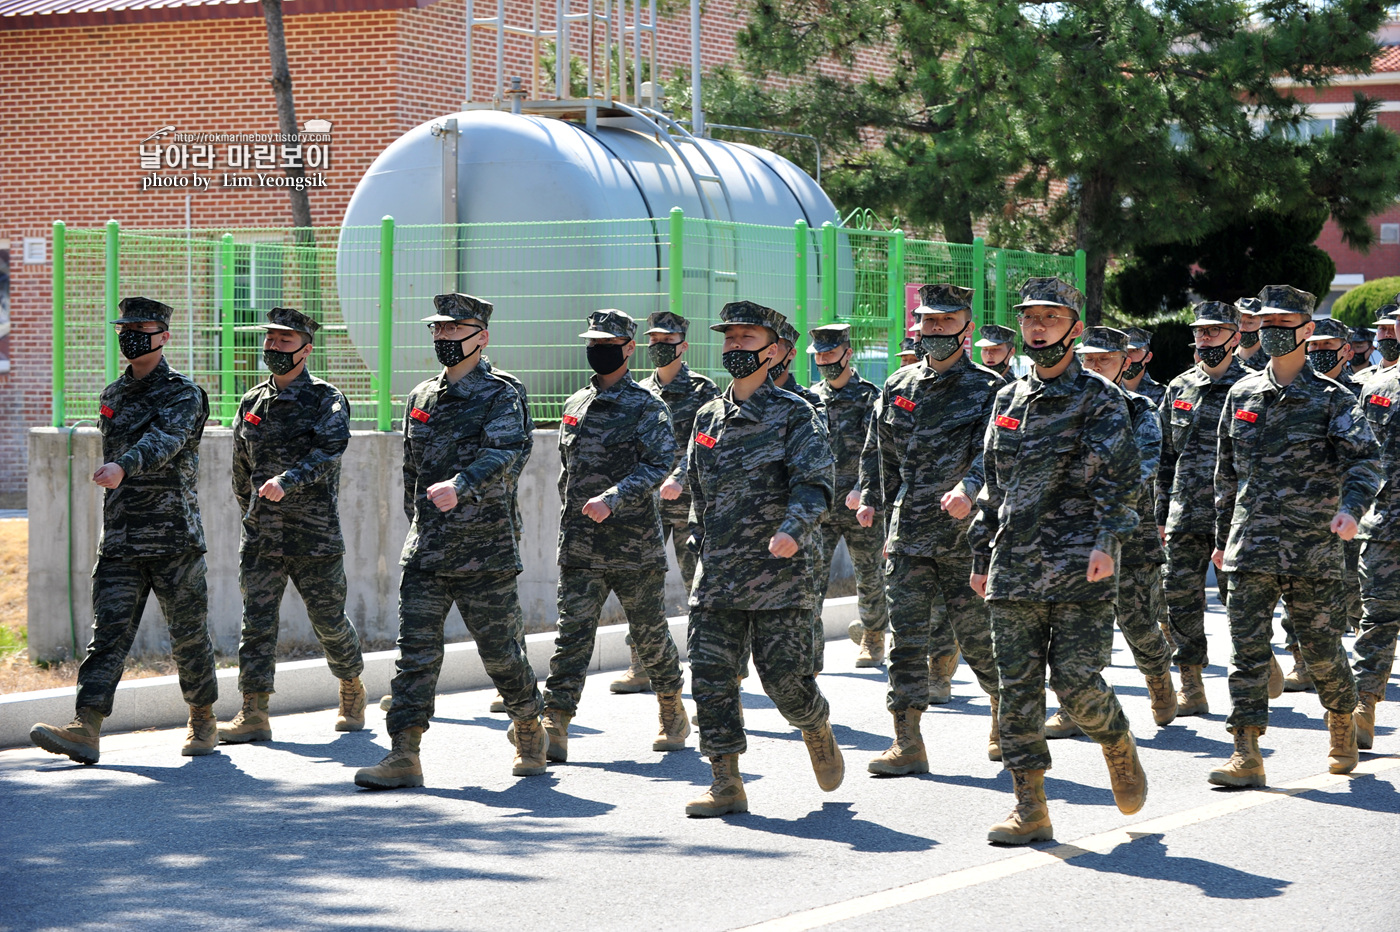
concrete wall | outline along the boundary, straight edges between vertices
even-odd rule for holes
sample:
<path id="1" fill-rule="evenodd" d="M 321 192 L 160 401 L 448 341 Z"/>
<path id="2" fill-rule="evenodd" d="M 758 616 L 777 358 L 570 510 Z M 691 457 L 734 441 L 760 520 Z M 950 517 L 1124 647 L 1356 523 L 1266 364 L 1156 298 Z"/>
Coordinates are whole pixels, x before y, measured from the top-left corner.
<path id="1" fill-rule="evenodd" d="M 29 434 L 29 569 L 28 614 L 30 652 L 33 659 L 58 659 L 86 649 L 92 621 L 90 579 L 101 522 L 101 490 L 89 478 L 100 463 L 100 436 L 94 427 L 73 431 L 70 462 L 68 429 L 34 428 Z M 399 433 L 354 432 L 342 468 L 341 511 L 349 586 L 347 611 L 363 638 L 389 642 L 397 636 L 398 561 L 408 524 L 402 509 L 402 438 Z M 206 429 L 201 449 L 200 498 L 208 549 L 210 627 L 217 651 L 236 653 L 241 619 L 241 601 L 237 575 L 240 514 L 231 491 L 232 434 L 228 429 Z M 555 623 L 556 557 L 560 505 L 557 490 L 559 459 L 554 431 L 537 431 L 533 454 L 521 478 L 520 499 L 523 521 L 522 560 L 525 568 L 518 582 L 528 632 L 547 630 Z M 290 585 L 282 603 L 281 642 L 316 643 L 303 604 Z M 154 598 L 148 604 L 132 655 L 168 652 L 170 638 Z M 685 614 L 685 600 L 677 567 L 668 546 L 667 609 L 669 615 Z M 833 595 L 843 594 L 852 571 L 842 544 L 833 563 Z M 454 608 L 447 625 L 449 640 L 465 640 L 465 628 Z M 604 613 L 604 624 L 624 620 L 614 596 Z"/>

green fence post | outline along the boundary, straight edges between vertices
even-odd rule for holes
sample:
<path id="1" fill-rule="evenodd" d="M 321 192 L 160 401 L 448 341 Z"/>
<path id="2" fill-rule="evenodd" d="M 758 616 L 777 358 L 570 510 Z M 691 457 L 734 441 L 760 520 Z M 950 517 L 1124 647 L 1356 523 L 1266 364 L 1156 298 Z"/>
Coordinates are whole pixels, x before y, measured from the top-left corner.
<path id="1" fill-rule="evenodd" d="M 683 316 L 684 302 L 684 249 L 685 219 L 683 209 L 679 207 L 672 207 L 670 214 L 668 259 L 669 263 L 668 276 L 668 307 L 671 313 Z"/>
<path id="2" fill-rule="evenodd" d="M 794 225 L 794 316 L 793 325 L 799 331 L 800 343 L 805 344 L 808 316 L 808 261 L 809 227 L 805 220 L 797 220 Z M 805 354 L 805 345 L 798 351 Z"/>
<path id="3" fill-rule="evenodd" d="M 392 430 L 391 378 L 392 374 L 394 249 L 395 233 L 393 216 L 385 215 L 381 222 L 379 287 L 380 285 L 377 405 L 377 428 L 381 431 Z"/>
<path id="4" fill-rule="evenodd" d="M 985 320 L 986 252 L 985 240 L 980 236 L 974 238 L 972 246 L 973 251 L 972 286 L 974 292 L 973 303 L 976 319 L 979 324 Z"/>
<path id="5" fill-rule="evenodd" d="M 220 384 L 219 417 L 226 426 L 231 426 L 236 411 L 234 374 L 235 338 L 235 275 L 234 238 L 232 233 L 226 233 L 221 237 L 220 250 L 221 299 L 220 318 Z"/>
<path id="6" fill-rule="evenodd" d="M 65 343 L 66 325 L 65 321 L 66 305 L 66 262 L 65 258 L 66 228 L 64 221 L 55 221 L 53 227 L 52 301 L 53 305 L 52 374 L 52 406 L 54 427 L 64 427 L 66 413 L 65 380 L 66 348 Z"/>
<path id="7" fill-rule="evenodd" d="M 905 290 L 904 267 L 905 233 L 901 228 L 893 231 L 889 248 L 887 273 L 888 283 L 888 304 L 889 326 L 887 337 L 891 373 L 897 361 L 905 329 L 904 288 Z"/>
<path id="8" fill-rule="evenodd" d="M 835 322 L 837 315 L 838 290 L 837 285 L 837 228 L 831 221 L 825 221 L 822 226 L 821 266 L 822 274 L 821 288 L 822 296 L 821 321 L 823 325 Z"/>
<path id="9" fill-rule="evenodd" d="M 104 365 L 105 383 L 116 381 L 118 368 L 118 344 L 114 323 L 118 316 L 119 288 L 119 247 L 120 227 L 118 221 L 110 219 L 106 225 L 106 253 L 105 286 L 106 324 L 104 338 Z"/>
<path id="10" fill-rule="evenodd" d="M 1000 325 L 1009 326 L 1009 302 L 1007 274 L 1007 250 L 998 247 L 995 251 L 994 263 L 995 275 L 994 322 Z"/>
<path id="11" fill-rule="evenodd" d="M 1081 292 L 1085 292 L 1087 285 L 1087 259 L 1085 250 L 1081 249 L 1077 249 L 1074 255 L 1076 285 Z"/>

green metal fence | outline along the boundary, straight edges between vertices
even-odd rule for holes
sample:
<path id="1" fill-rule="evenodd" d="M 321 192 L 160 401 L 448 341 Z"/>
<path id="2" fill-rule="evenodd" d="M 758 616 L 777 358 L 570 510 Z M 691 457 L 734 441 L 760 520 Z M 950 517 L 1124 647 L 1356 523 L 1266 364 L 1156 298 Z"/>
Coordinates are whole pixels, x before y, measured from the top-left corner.
<path id="1" fill-rule="evenodd" d="M 54 228 L 53 423 L 58 427 L 95 416 L 101 388 L 120 374 L 113 320 L 121 296 L 146 295 L 177 307 L 167 359 L 209 391 L 214 422 L 229 423 L 242 393 L 267 376 L 262 366 L 260 320 L 272 305 L 299 307 L 323 323 L 309 369 L 344 390 L 359 427 L 395 428 L 407 390 L 438 370 L 421 318 L 432 313 L 432 295 L 458 289 L 495 302 L 488 356 L 525 381 L 537 420 L 556 421 L 565 398 L 588 380 L 580 327 L 590 309 L 616 306 L 641 319 L 655 310 L 672 309 L 692 319 L 690 365 L 723 381 L 719 335 L 708 329 L 724 303 L 743 298 L 767 304 L 786 314 L 803 336 L 799 349 L 805 359 L 806 330 L 821 323 L 850 322 L 862 375 L 879 382 L 889 372 L 907 325 L 908 286 L 939 280 L 974 288 L 979 322 L 1010 323 L 1011 296 L 1028 275 L 1058 275 L 1083 282 L 1083 259 L 969 245 L 907 239 L 903 231 L 860 229 L 825 223 L 819 228 L 758 226 L 686 217 L 678 208 L 667 218 L 653 219 L 397 227 L 391 217 L 371 228 L 126 230 L 113 220 L 101 229 L 67 229 L 61 221 Z"/>

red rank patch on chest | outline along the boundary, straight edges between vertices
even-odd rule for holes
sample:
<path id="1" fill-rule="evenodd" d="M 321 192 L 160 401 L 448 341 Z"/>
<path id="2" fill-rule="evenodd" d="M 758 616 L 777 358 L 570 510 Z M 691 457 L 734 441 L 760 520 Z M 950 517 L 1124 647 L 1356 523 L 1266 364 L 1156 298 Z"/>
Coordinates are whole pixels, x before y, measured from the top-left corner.
<path id="1" fill-rule="evenodd" d="M 1193 403 L 1179 399 L 1173 402 L 1173 408 L 1178 410 L 1189 411 L 1193 410 Z"/>
<path id="2" fill-rule="evenodd" d="M 565 425 L 572 426 L 576 426 L 579 422 L 576 416 L 565 414 L 562 419 L 562 420 Z"/>
<path id="3" fill-rule="evenodd" d="M 1258 419 L 1258 413 L 1251 411 L 1241 410 L 1234 413 L 1234 418 L 1249 423 L 1256 423 Z"/>
<path id="4" fill-rule="evenodd" d="M 695 442 L 707 448 L 713 448 L 717 442 L 716 438 L 710 436 L 702 432 L 698 432 L 695 438 Z"/>
<path id="5" fill-rule="evenodd" d="M 995 418 L 996 426 L 1010 430 L 1018 430 L 1021 420 L 1004 415 L 1000 415 Z"/>
<path id="6" fill-rule="evenodd" d="M 422 423 L 427 423 L 430 417 L 429 413 L 419 408 L 415 407 L 410 410 L 409 416 L 414 419 Z"/>
<path id="7" fill-rule="evenodd" d="M 251 425 L 256 426 L 261 422 L 262 418 L 250 411 L 245 413 L 243 420 Z"/>
<path id="8" fill-rule="evenodd" d="M 896 406 L 907 411 L 914 411 L 917 403 L 902 396 L 896 395 L 893 402 Z"/>
<path id="9" fill-rule="evenodd" d="M 102 416 L 110 419 L 114 417 L 115 411 L 110 407 L 104 404 L 100 408 L 100 413 Z"/>
<path id="10" fill-rule="evenodd" d="M 1368 403 L 1382 407 L 1390 407 L 1392 403 L 1391 399 L 1385 396 L 1377 394 L 1373 394 L 1368 399 Z"/>

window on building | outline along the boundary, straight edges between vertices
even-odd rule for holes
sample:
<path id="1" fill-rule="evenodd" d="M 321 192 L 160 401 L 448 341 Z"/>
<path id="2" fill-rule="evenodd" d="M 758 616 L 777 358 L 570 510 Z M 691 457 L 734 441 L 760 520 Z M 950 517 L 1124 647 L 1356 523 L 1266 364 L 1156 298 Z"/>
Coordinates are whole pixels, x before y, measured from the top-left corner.
<path id="1" fill-rule="evenodd" d="M 1400 244 L 1400 223 L 1382 223 L 1380 226 L 1379 243 L 1384 244 L 1393 245 Z"/>

